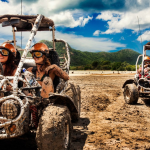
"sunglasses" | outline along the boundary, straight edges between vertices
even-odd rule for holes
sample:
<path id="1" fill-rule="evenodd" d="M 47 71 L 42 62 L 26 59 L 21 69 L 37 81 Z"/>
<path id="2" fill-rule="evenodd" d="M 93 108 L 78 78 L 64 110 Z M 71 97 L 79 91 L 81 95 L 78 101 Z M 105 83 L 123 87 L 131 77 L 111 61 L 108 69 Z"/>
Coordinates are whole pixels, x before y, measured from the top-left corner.
<path id="1" fill-rule="evenodd" d="M 41 52 L 32 52 L 32 57 L 36 57 L 39 58 L 43 56 L 43 53 Z"/>
<path id="2" fill-rule="evenodd" d="M 5 49 L 0 49 L 0 54 L 1 52 L 2 56 L 8 56 L 9 55 L 9 51 Z"/>

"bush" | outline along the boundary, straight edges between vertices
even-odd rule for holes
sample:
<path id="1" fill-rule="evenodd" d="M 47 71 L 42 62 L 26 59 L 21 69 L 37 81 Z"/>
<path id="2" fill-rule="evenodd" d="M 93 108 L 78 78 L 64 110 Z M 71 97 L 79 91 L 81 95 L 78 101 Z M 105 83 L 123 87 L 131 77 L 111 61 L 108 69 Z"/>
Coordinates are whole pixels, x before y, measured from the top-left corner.
<path id="1" fill-rule="evenodd" d="M 121 65 L 121 62 L 116 62 L 112 63 L 111 71 L 112 70 L 118 70 Z"/>
<path id="2" fill-rule="evenodd" d="M 86 65 L 84 68 L 84 70 L 91 70 L 92 68 L 92 66 L 90 65 Z"/>
<path id="3" fill-rule="evenodd" d="M 98 65 L 99 64 L 98 61 L 94 61 L 92 64 L 93 68 L 96 68 Z"/>

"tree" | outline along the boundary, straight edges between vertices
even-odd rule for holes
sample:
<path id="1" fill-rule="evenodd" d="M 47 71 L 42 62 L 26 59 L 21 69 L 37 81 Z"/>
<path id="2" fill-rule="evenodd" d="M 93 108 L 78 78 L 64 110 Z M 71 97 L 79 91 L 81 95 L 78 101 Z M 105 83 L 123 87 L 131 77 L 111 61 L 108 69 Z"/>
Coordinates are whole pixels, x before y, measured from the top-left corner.
<path id="1" fill-rule="evenodd" d="M 98 61 L 94 61 L 92 64 L 93 68 L 96 68 L 98 65 L 99 64 Z"/>
<path id="2" fill-rule="evenodd" d="M 112 66 L 111 70 L 119 70 L 117 69 L 121 66 L 121 62 L 115 62 L 111 64 L 113 65 Z"/>

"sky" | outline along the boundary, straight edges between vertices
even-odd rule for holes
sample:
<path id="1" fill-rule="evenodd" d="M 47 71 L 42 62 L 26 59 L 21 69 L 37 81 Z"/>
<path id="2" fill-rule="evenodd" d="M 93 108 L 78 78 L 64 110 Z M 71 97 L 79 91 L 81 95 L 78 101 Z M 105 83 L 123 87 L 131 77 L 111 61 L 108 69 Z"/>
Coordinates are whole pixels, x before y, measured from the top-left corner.
<path id="1" fill-rule="evenodd" d="M 150 41 L 150 0 L 62 0 L 22 0 L 22 14 L 27 15 L 32 15 L 41 14 L 53 20 L 55 24 L 56 32 L 56 39 L 64 39 L 73 48 L 81 51 L 96 52 L 104 51 L 107 52 L 113 52 L 118 51 L 122 49 L 132 49 L 137 52 L 142 53 L 143 45 Z M 21 14 L 21 0 L 0 0 L 0 15 L 9 14 Z M 0 44 L 5 41 L 13 39 L 12 33 L 12 29 L 9 27 L 2 27 L 0 24 Z M 35 37 L 35 41 L 37 42 L 43 39 L 46 40 L 51 40 L 51 36 L 49 32 L 43 32 L 45 33 L 38 32 Z M 22 48 L 25 48 L 27 41 L 29 37 L 29 33 L 24 32 L 22 35 Z M 21 33 L 17 33 L 17 45 L 21 46 Z"/>

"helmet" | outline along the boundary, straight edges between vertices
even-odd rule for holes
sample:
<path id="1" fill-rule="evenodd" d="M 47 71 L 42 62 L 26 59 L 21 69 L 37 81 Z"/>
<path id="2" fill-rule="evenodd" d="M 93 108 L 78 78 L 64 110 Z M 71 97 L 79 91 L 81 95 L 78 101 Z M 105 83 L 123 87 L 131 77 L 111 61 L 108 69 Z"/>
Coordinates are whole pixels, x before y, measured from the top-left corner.
<path id="1" fill-rule="evenodd" d="M 144 61 L 150 61 L 150 57 L 149 56 L 145 56 L 144 59 Z"/>
<path id="2" fill-rule="evenodd" d="M 43 43 L 37 43 L 34 45 L 33 46 L 31 50 L 33 50 L 30 52 L 39 51 L 43 53 L 47 53 L 48 49 L 49 49 L 47 45 Z"/>
<path id="3" fill-rule="evenodd" d="M 12 44 L 5 42 L 0 46 L 7 48 L 5 49 L 8 49 L 11 53 L 12 51 L 12 53 L 16 58 L 16 54 L 17 52 L 15 48 Z"/>

